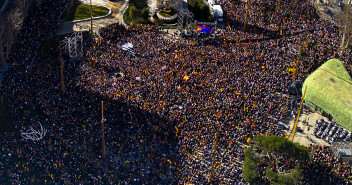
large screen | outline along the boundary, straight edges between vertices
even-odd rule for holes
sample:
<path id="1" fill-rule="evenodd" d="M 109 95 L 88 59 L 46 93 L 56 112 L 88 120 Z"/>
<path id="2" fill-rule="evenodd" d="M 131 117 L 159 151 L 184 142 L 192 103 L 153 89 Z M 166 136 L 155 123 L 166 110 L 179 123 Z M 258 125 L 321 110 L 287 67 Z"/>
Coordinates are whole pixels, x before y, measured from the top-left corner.
<path id="1" fill-rule="evenodd" d="M 214 29 L 214 26 L 212 25 L 197 25 L 197 30 L 196 30 L 197 32 L 206 33 L 213 33 Z"/>

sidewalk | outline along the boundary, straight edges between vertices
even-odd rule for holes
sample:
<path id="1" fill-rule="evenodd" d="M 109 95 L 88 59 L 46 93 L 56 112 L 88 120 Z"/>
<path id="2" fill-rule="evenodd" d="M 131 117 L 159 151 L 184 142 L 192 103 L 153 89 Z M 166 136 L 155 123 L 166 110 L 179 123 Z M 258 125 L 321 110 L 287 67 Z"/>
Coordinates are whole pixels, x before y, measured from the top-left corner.
<path id="1" fill-rule="evenodd" d="M 294 141 L 306 146 L 309 146 L 309 144 L 330 146 L 331 145 L 324 140 L 320 138 L 315 137 L 313 133 L 313 130 L 317 120 L 322 117 L 326 120 L 328 120 L 329 119 L 321 115 L 313 110 L 309 111 L 309 108 L 303 108 L 297 126 L 298 127 L 302 128 L 302 132 L 300 132 L 296 131 L 294 139 Z M 294 126 L 294 123 L 296 120 L 295 116 L 294 118 L 293 116 L 289 122 L 289 130 L 287 130 L 288 138 L 291 139 L 292 135 L 292 130 Z M 303 121 L 308 123 L 303 125 Z M 311 140 L 309 139 L 307 138 L 311 138 Z"/>
<path id="2" fill-rule="evenodd" d="M 122 22 L 122 15 L 123 11 L 120 11 L 128 4 L 128 0 L 124 1 L 123 0 L 118 2 L 106 2 L 106 0 L 92 0 L 92 3 L 97 4 L 103 5 L 109 7 L 112 11 L 111 15 L 105 18 L 97 20 L 93 20 L 93 31 L 96 32 L 101 28 L 118 22 Z M 75 23 L 68 22 L 64 23 L 62 27 L 58 30 L 57 35 L 65 34 L 74 32 L 75 31 L 86 31 L 90 29 L 90 24 L 91 24 L 90 20 L 87 21 Z M 80 0 L 83 2 L 88 2 L 89 4 L 89 0 Z M 104 4 L 105 1 L 105 5 Z"/>

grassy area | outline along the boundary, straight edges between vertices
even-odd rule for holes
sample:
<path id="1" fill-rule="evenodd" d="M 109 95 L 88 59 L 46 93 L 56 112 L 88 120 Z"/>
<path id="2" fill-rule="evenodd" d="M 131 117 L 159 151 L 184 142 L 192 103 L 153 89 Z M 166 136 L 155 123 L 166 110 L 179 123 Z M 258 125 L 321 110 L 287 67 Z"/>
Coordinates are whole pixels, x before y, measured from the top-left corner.
<path id="1" fill-rule="evenodd" d="M 151 24 L 150 20 L 149 19 L 149 10 L 147 2 L 147 0 L 130 0 L 129 2 L 129 6 L 123 15 L 123 18 L 126 24 L 131 24 L 129 23 L 136 24 Z"/>
<path id="2" fill-rule="evenodd" d="M 194 20 L 200 21 L 203 22 L 209 22 L 213 20 L 212 15 L 211 17 L 209 6 L 202 0 L 188 0 L 188 7 L 189 11 L 191 11 L 194 15 Z"/>
<path id="3" fill-rule="evenodd" d="M 308 105 L 312 106 L 312 104 L 316 105 L 324 111 L 331 115 L 336 122 L 348 130 L 352 131 L 352 80 L 342 62 L 336 59 L 333 59 L 328 61 L 319 68 L 308 77 L 305 81 L 302 89 L 304 90 L 305 86 L 307 86 L 307 90 L 306 94 L 305 101 Z"/>
<path id="4" fill-rule="evenodd" d="M 70 21 L 83 19 L 90 18 L 90 5 L 86 4 L 76 3 L 75 4 L 67 9 L 64 13 L 62 17 L 63 20 L 66 21 Z M 92 5 L 92 13 L 93 17 L 96 17 L 105 15 L 109 13 L 109 9 L 105 7 L 98 6 Z"/>

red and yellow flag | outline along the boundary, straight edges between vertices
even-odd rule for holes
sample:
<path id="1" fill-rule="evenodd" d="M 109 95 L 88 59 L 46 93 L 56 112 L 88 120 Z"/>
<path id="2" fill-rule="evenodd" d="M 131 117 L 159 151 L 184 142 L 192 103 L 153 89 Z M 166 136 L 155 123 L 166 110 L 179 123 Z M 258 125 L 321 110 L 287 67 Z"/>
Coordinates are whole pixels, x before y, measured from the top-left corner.
<path id="1" fill-rule="evenodd" d="M 183 79 L 183 81 L 188 81 L 188 80 L 190 76 L 188 75 L 186 75 Z"/>

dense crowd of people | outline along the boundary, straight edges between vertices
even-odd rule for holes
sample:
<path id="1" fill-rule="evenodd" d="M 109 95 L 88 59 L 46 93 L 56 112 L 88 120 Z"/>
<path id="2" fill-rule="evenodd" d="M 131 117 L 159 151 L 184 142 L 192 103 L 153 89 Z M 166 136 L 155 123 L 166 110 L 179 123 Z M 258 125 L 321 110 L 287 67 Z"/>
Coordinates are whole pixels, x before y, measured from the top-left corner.
<path id="1" fill-rule="evenodd" d="M 339 36 L 337 27 L 319 19 L 307 1 L 271 1 L 267 0 L 257 1 L 250 5 L 247 32 L 242 32 L 246 4 L 228 0 L 220 2 L 226 15 L 222 33 L 214 38 L 190 38 L 186 39 L 165 37 L 158 26 L 136 26 L 126 27 L 117 23 L 100 30 L 100 38 L 87 49 L 82 61 L 65 62 L 65 91 L 61 91 L 60 70 L 57 50 L 53 50 L 52 56 L 38 60 L 32 60 L 41 41 L 55 32 L 60 24 L 60 16 L 70 0 L 46 1 L 41 12 L 35 12 L 27 21 L 9 61 L 10 67 L 1 90 L 8 97 L 16 118 L 13 132 L 1 136 L 0 183 L 73 184 L 207 184 L 214 156 L 215 158 L 213 184 L 246 184 L 242 177 L 244 150 L 254 136 L 260 134 L 286 136 L 279 122 L 289 104 L 288 87 L 295 77 L 286 69 L 295 67 L 298 56 L 296 48 L 307 39 L 305 51 L 296 80 L 302 80 L 313 70 L 328 59 L 338 57 L 347 65 L 351 65 L 351 59 L 337 56 L 336 52 Z M 351 179 L 351 167 L 332 159 L 330 147 L 311 146 L 314 161 L 304 168 L 306 175 L 304 181 L 310 184 L 319 184 L 326 177 L 333 183 L 347 183 L 343 179 Z M 28 127 L 40 123 L 49 131 L 41 141 L 24 140 L 21 135 Z M 104 109 L 106 154 L 102 155 L 102 105 Z M 133 52 L 120 48 L 127 43 L 131 43 Z M 321 166 L 321 160 L 330 166 Z"/>

